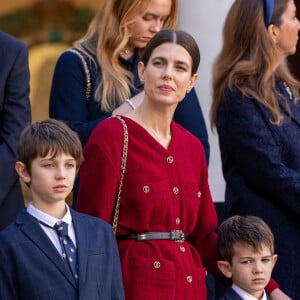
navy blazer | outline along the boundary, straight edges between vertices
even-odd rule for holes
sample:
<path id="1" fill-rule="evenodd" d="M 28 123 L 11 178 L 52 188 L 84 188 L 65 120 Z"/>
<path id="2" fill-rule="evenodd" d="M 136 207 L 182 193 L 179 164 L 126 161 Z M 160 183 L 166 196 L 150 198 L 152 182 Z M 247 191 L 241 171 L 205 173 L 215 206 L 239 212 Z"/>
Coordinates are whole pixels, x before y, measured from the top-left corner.
<path id="1" fill-rule="evenodd" d="M 226 289 L 223 296 L 220 298 L 218 299 L 221 300 L 243 300 L 243 298 L 236 293 L 232 288 L 233 287 L 230 287 Z M 268 295 L 267 294 L 267 298 L 268 300 L 270 299 Z"/>
<path id="2" fill-rule="evenodd" d="M 91 82 L 91 95 L 88 101 L 85 93 L 87 89 L 86 82 L 86 76 L 82 62 L 78 56 L 72 52 L 68 51 L 59 56 L 54 72 L 50 96 L 50 102 L 49 111 L 50 117 L 65 121 L 74 131 L 78 133 L 83 146 L 85 145 L 92 131 L 99 122 L 111 116 L 111 112 L 107 113 L 101 111 L 99 104 L 95 102 L 94 95 L 96 87 L 96 83 L 101 80 L 100 69 L 90 59 L 86 59 L 90 74 Z M 174 120 L 195 135 L 202 143 L 204 147 L 207 163 L 209 160 L 209 147 L 208 136 L 204 118 L 199 101 L 194 88 L 193 88 L 177 106 L 174 116 Z M 144 88 L 138 76 L 137 66 L 140 59 L 136 50 L 134 55 L 131 59 L 127 60 L 120 58 L 120 62 L 123 68 L 131 72 L 134 77 L 134 87 L 131 91 L 132 97 Z"/>
<path id="3" fill-rule="evenodd" d="M 14 222 L 0 233 L 0 299 L 11 300 L 23 299 L 28 300 L 67 300 L 78 299 L 82 300 L 99 299 L 124 299 L 124 295 L 120 263 L 116 242 L 111 226 L 98 218 L 78 213 L 71 209 L 72 218 L 75 230 L 78 255 L 79 275 L 78 290 L 72 274 L 59 253 L 45 233 L 36 219 L 23 210 Z"/>
<path id="4" fill-rule="evenodd" d="M 23 128 L 31 122 L 31 114 L 29 98 L 29 82 L 28 53 L 27 46 L 17 39 L 0 31 L 0 59 L 1 63 L 0 68 L 0 231 L 6 226 L 13 221 L 24 206 L 24 202 L 18 176 L 15 170 L 15 163 L 17 159 L 17 147 L 19 136 Z"/>
<path id="5" fill-rule="evenodd" d="M 293 299 L 300 299 L 299 279 L 300 275 L 300 148 L 300 105 L 294 103 L 286 89 L 283 82 L 277 82 L 277 88 L 286 98 L 291 114 L 290 118 L 282 100 L 278 99 L 284 118 L 283 126 L 273 125 L 271 115 L 267 109 L 257 101 L 243 96 L 240 91 L 234 88 L 226 92 L 221 102 L 217 115 L 216 124 L 219 136 L 219 142 L 221 153 L 223 172 L 226 182 L 225 207 L 225 217 L 235 214 L 248 215 L 255 215 L 264 219 L 271 228 L 275 237 L 275 251 L 279 257 L 272 274 L 274 279 L 280 284 L 281 289 Z"/>

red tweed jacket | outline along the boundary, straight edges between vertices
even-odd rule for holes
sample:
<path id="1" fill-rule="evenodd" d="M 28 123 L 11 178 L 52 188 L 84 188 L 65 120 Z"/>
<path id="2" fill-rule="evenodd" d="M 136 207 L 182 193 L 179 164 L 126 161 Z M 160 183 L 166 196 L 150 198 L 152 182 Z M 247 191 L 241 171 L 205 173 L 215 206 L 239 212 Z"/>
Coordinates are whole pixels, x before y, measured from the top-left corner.
<path id="1" fill-rule="evenodd" d="M 147 131 L 132 120 L 124 117 L 128 126 L 129 138 L 129 145 L 126 170 L 122 193 L 120 213 L 117 234 L 140 233 L 151 231 L 168 232 L 172 230 L 181 230 L 188 235 L 188 242 L 179 242 L 164 240 L 158 241 L 150 240 L 143 242 L 131 240 L 126 240 L 118 242 L 122 267 L 124 284 L 127 300 L 164 299 L 179 299 L 183 300 L 206 299 L 206 268 L 217 275 L 216 261 L 218 257 L 217 250 L 217 240 L 215 232 L 217 225 L 217 217 L 208 184 L 206 161 L 202 145 L 193 135 L 174 122 L 172 124 L 172 139 L 168 149 L 164 149 Z M 80 185 L 77 206 L 77 210 L 102 218 L 108 222 L 112 221 L 117 190 L 119 185 L 123 138 L 123 130 L 120 121 L 115 118 L 110 118 L 100 123 L 93 132 L 84 150 L 85 161 L 80 172 Z"/>

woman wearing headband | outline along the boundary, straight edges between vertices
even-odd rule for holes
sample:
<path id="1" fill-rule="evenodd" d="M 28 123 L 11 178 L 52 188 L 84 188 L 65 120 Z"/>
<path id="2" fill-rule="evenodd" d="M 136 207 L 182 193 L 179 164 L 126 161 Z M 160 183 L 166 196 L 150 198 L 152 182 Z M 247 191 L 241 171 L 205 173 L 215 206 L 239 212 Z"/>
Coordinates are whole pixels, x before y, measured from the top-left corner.
<path id="1" fill-rule="evenodd" d="M 218 132 L 224 177 L 226 181 L 225 210 L 226 215 L 239 214 L 255 215 L 264 219 L 272 229 L 275 237 L 275 248 L 278 255 L 278 262 L 274 268 L 273 277 L 278 281 L 282 290 L 293 299 L 300 299 L 299 279 L 300 275 L 300 177 L 300 113 L 299 92 L 300 84 L 289 71 L 285 63 L 286 57 L 295 53 L 300 25 L 296 15 L 296 8 L 293 0 L 236 0 L 231 7 L 224 25 L 224 39 L 223 46 L 214 66 L 213 81 L 213 103 L 211 111 L 212 126 L 216 126 Z"/>

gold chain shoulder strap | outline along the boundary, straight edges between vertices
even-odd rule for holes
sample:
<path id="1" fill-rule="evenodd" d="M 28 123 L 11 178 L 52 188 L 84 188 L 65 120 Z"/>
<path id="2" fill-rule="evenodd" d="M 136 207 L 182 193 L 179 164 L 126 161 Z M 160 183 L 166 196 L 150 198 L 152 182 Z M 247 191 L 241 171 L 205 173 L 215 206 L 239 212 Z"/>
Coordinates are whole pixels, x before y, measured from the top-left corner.
<path id="1" fill-rule="evenodd" d="M 82 54 L 82 53 L 77 50 L 73 48 L 67 50 L 64 52 L 69 52 L 67 51 L 74 53 L 81 59 L 83 66 L 86 78 L 86 98 L 88 102 L 90 100 L 91 90 L 91 78 L 89 69 L 87 63 Z"/>
<path id="2" fill-rule="evenodd" d="M 115 208 L 113 221 L 113 225 L 112 225 L 115 235 L 116 233 L 118 223 L 119 215 L 120 201 L 122 189 L 123 181 L 126 168 L 127 155 L 128 151 L 128 132 L 126 122 L 120 116 L 116 116 L 117 120 L 118 118 L 122 124 L 123 128 L 124 135 L 123 148 L 122 154 L 121 169 L 120 181 L 117 196 Z"/>

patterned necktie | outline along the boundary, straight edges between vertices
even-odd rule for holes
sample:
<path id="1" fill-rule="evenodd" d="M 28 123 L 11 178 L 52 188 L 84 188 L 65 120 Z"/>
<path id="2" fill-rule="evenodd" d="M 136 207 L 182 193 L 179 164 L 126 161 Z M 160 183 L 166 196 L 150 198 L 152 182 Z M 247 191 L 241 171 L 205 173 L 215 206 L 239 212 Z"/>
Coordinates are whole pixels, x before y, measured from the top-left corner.
<path id="1" fill-rule="evenodd" d="M 55 225 L 54 228 L 56 231 L 58 235 L 60 244 L 62 248 L 62 256 L 63 258 L 67 263 L 76 281 L 78 280 L 78 274 L 77 255 L 77 251 L 72 241 L 68 235 L 68 224 L 64 222 Z"/>

